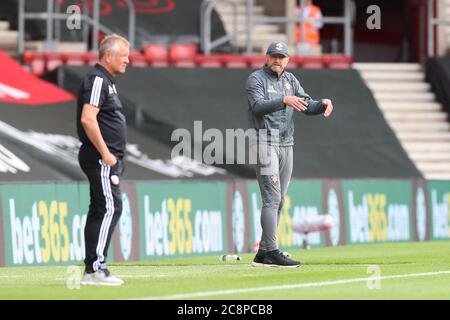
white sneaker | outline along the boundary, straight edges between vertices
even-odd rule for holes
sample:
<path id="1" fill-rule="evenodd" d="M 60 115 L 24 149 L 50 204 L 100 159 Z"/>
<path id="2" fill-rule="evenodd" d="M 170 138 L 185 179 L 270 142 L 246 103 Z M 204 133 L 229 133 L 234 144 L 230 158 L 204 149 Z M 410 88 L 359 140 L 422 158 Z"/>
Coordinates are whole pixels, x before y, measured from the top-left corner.
<path id="1" fill-rule="evenodd" d="M 111 275 L 108 269 L 100 269 L 93 273 L 85 273 L 81 282 L 82 285 L 88 285 L 109 286 L 120 286 L 125 283 L 124 282 L 124 281 L 118 278 Z"/>
<path id="2" fill-rule="evenodd" d="M 91 273 L 87 273 L 85 272 L 81 281 L 81 285 L 94 285 L 93 280 L 93 275 L 95 274 Z"/>

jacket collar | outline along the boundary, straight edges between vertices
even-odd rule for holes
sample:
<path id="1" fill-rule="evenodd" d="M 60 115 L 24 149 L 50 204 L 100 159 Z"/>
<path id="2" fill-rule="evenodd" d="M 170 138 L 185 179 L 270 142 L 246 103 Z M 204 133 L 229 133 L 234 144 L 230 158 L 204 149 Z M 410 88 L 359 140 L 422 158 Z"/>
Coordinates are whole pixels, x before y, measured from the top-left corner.
<path id="1" fill-rule="evenodd" d="M 101 65 L 102 64 L 96 63 L 95 66 L 95 68 L 99 70 L 113 83 L 115 83 L 115 79 L 114 76 L 111 75 L 108 70 Z"/>
<path id="2" fill-rule="evenodd" d="M 269 75 L 278 79 L 282 78 L 284 76 L 285 72 L 285 71 L 284 69 L 280 76 L 277 75 L 279 74 L 275 72 L 268 67 L 266 66 L 268 65 L 264 65 L 263 70 Z"/>

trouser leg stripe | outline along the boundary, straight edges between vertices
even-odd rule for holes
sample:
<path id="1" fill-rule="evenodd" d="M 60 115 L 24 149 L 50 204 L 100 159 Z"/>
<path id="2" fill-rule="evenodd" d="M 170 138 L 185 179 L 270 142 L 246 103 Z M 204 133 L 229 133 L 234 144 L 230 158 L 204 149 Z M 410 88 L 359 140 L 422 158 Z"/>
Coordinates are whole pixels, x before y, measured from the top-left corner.
<path id="1" fill-rule="evenodd" d="M 101 166 L 101 178 L 103 194 L 105 199 L 106 207 L 106 212 L 103 218 L 102 224 L 100 230 L 98 242 L 96 250 L 97 258 L 93 265 L 94 271 L 98 270 L 102 261 L 104 260 L 104 251 L 109 230 L 114 212 L 114 203 L 109 179 L 110 167 L 103 164 L 100 160 Z"/>

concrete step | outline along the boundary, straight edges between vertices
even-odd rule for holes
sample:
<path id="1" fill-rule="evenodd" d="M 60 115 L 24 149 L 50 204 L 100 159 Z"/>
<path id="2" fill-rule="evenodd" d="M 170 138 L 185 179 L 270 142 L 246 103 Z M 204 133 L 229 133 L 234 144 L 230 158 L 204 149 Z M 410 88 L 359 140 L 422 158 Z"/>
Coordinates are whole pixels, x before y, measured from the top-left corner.
<path id="1" fill-rule="evenodd" d="M 450 143 L 450 132 L 397 132 L 397 137 L 403 142 L 407 142 L 440 143 Z"/>
<path id="2" fill-rule="evenodd" d="M 405 142 L 407 143 L 402 143 L 403 148 L 409 152 L 413 153 L 414 152 L 450 152 L 450 142 L 446 143 L 437 143 L 431 142 L 427 143 L 419 142 Z"/>
<path id="3" fill-rule="evenodd" d="M 287 38 L 286 34 L 282 33 L 255 33 L 257 34 L 252 34 L 252 39 L 255 40 L 268 40 L 266 39 L 272 40 L 277 37 L 278 37 L 282 38 L 278 41 L 282 41 L 286 39 Z M 240 34 L 239 36 L 238 34 L 238 38 L 242 39 L 246 39 L 248 35 L 244 34 Z"/>
<path id="4" fill-rule="evenodd" d="M 234 14 L 234 6 L 230 4 L 226 3 L 221 3 L 223 4 L 217 4 L 215 7 L 216 11 L 220 14 Z M 247 6 L 245 5 L 238 5 L 236 9 L 238 14 L 246 14 L 247 10 Z M 254 6 L 253 9 L 253 13 L 256 14 L 260 14 L 260 15 L 264 13 L 264 7 L 262 6 Z"/>
<path id="5" fill-rule="evenodd" d="M 381 109 L 386 112 L 408 112 L 421 113 L 433 112 L 442 110 L 441 104 L 434 102 L 380 102 L 379 100 L 378 104 Z"/>
<path id="6" fill-rule="evenodd" d="M 59 42 L 57 45 L 56 50 L 53 51 L 60 52 L 77 52 L 82 53 L 87 51 L 87 48 L 86 43 L 80 42 Z M 25 43 L 25 50 L 41 52 L 44 51 L 45 47 L 45 41 L 28 41 L 26 42 Z"/>
<path id="7" fill-rule="evenodd" d="M 397 133 L 404 132 L 439 132 L 448 133 L 450 129 L 450 123 L 446 122 L 416 122 L 418 121 L 412 122 L 388 121 L 390 125 Z"/>
<path id="8" fill-rule="evenodd" d="M 419 122 L 427 122 L 425 123 L 434 122 L 432 123 L 439 122 L 447 122 L 447 114 L 444 112 L 430 112 L 426 113 L 418 112 L 410 112 L 406 111 L 404 112 L 385 112 L 384 114 L 385 118 L 389 120 L 389 121 L 408 122 L 414 121 Z"/>
<path id="9" fill-rule="evenodd" d="M 427 92 L 431 90 L 431 85 L 427 83 L 410 83 L 406 82 L 392 83 L 386 83 L 380 82 L 382 83 L 367 83 L 368 87 L 373 91 L 378 93 L 383 92 L 397 92 L 408 93 Z"/>
<path id="10" fill-rule="evenodd" d="M 430 92 L 404 93 L 399 92 L 395 93 L 387 92 L 374 92 L 374 96 L 379 102 L 383 101 L 390 102 L 398 102 L 396 101 L 402 102 L 406 101 L 425 102 L 435 102 L 435 97 L 434 93 Z"/>
<path id="11" fill-rule="evenodd" d="M 278 33 L 280 30 L 279 26 L 275 25 L 257 25 L 253 27 L 253 33 Z M 234 30 L 234 25 L 232 24 L 224 24 L 225 29 L 227 33 L 233 32 Z M 246 28 L 246 25 L 242 24 L 241 25 L 237 24 L 237 30 L 242 30 Z"/>
<path id="12" fill-rule="evenodd" d="M 445 173 L 450 174 L 450 162 L 438 162 L 440 163 L 432 162 L 425 162 L 419 161 L 421 162 L 416 162 L 416 166 L 423 172 L 427 173 Z"/>
<path id="13" fill-rule="evenodd" d="M 10 28 L 10 23 L 7 21 L 0 21 L 0 31 L 2 31 L 9 30 Z"/>
<path id="14" fill-rule="evenodd" d="M 80 42 L 59 42 L 58 45 L 57 50 L 60 52 L 85 52 L 87 51 L 87 47 L 86 43 Z"/>
<path id="15" fill-rule="evenodd" d="M 1 31 L 0 32 L 0 48 L 5 49 L 10 49 L 17 48 L 18 42 L 18 33 L 17 31 L 3 30 Z"/>
<path id="16" fill-rule="evenodd" d="M 450 162 L 450 152 L 411 152 L 413 153 L 409 153 L 410 158 L 414 160 L 415 162 L 424 161 L 433 161 L 438 163 L 445 162 Z M 449 168 L 449 173 L 450 171 L 450 166 Z"/>
<path id="17" fill-rule="evenodd" d="M 422 72 L 415 72 L 417 71 L 409 72 L 397 72 L 389 74 L 385 72 L 372 72 L 362 71 L 360 72 L 364 80 L 371 82 L 376 82 L 380 81 L 387 82 L 397 81 L 408 82 L 417 82 L 425 80 L 425 74 Z"/>
<path id="18" fill-rule="evenodd" d="M 25 50 L 32 51 L 34 51 L 39 52 L 44 51 L 44 41 L 26 41 L 24 47 L 25 45 Z"/>
<path id="19" fill-rule="evenodd" d="M 254 34 L 252 39 L 253 41 L 253 47 L 256 49 L 261 51 L 261 53 L 265 52 L 265 51 L 270 43 L 276 41 L 280 41 L 287 42 L 287 38 L 286 34 L 279 34 L 273 33 L 275 34 Z M 240 47 L 246 47 L 246 40 L 247 38 L 245 34 L 244 34 L 237 36 L 237 45 Z"/>
<path id="20" fill-rule="evenodd" d="M 236 16 L 235 16 L 232 14 L 220 14 L 220 17 L 223 23 L 228 25 L 228 24 L 232 25 L 234 22 L 235 20 L 235 18 L 238 25 L 245 25 L 247 21 L 247 16 L 244 14 L 239 14 Z M 253 18 L 255 19 L 259 19 L 263 17 L 263 15 L 254 15 Z"/>
<path id="21" fill-rule="evenodd" d="M 450 173 L 428 173 L 424 175 L 427 180 L 450 180 Z"/>
<path id="22" fill-rule="evenodd" d="M 357 69 L 361 71 L 371 71 L 386 72 L 391 73 L 398 72 L 421 71 L 422 69 L 421 65 L 416 63 L 353 63 L 353 68 Z"/>

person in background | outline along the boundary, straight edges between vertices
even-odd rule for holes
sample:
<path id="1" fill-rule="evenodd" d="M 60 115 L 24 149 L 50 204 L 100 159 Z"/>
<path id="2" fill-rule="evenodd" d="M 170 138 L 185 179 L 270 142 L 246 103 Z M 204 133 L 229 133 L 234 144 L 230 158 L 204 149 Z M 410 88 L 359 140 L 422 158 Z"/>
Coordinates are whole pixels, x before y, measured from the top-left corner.
<path id="1" fill-rule="evenodd" d="M 297 47 L 297 54 L 309 55 L 314 54 L 321 54 L 320 39 L 320 34 L 319 29 L 323 28 L 322 15 L 321 9 L 318 6 L 314 5 L 312 0 L 305 0 L 305 8 L 301 8 L 301 0 L 299 0 L 299 4 L 296 8 L 296 17 L 301 17 L 306 18 L 311 20 L 300 23 L 296 23 L 295 36 Z M 303 34 L 302 31 L 302 23 L 303 25 Z"/>

